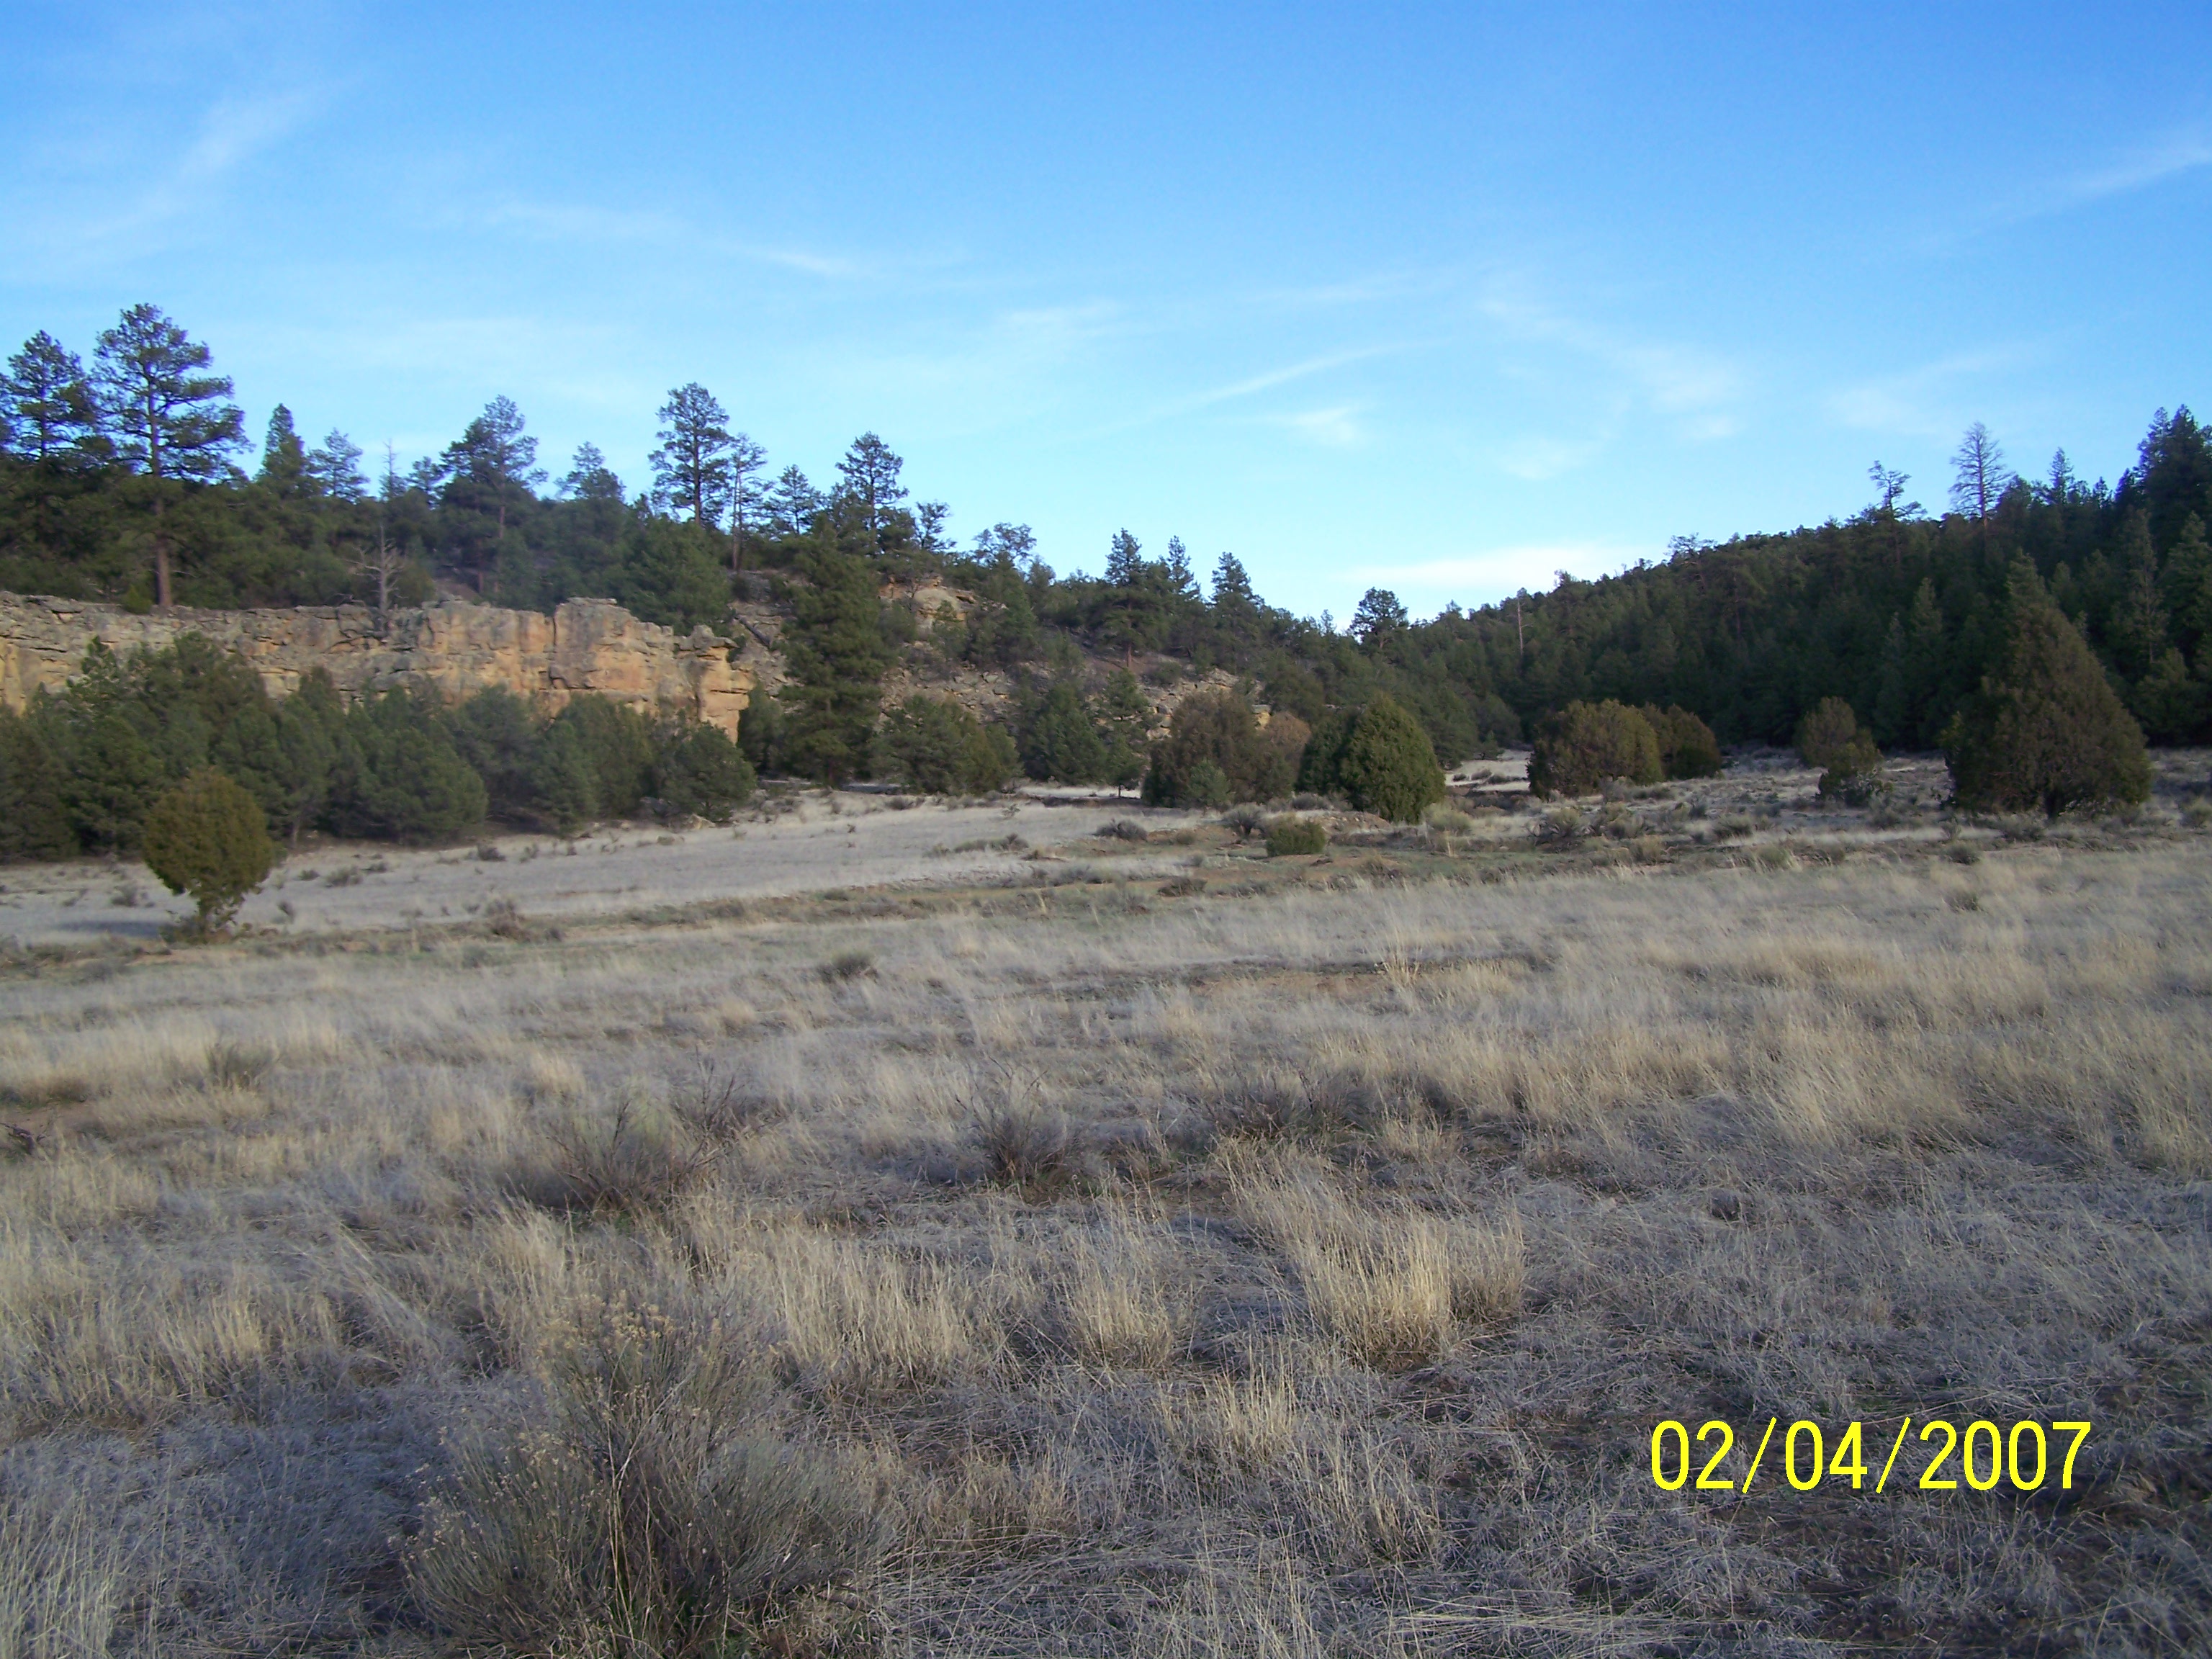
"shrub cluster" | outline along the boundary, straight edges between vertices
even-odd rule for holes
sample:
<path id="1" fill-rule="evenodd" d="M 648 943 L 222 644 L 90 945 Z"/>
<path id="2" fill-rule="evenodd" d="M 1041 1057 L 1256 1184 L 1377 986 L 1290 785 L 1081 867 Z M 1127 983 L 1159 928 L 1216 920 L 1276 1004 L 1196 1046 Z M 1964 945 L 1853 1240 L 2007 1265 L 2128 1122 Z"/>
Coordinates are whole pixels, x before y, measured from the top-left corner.
<path id="1" fill-rule="evenodd" d="M 1864 805 L 1887 787 L 1882 777 L 1882 757 L 1871 733 L 1846 700 L 1832 696 L 1824 699 L 1802 719 L 1796 734 L 1796 750 L 1805 764 L 1823 769 L 1819 793 L 1825 799 L 1839 797 L 1852 805 Z"/>
<path id="2" fill-rule="evenodd" d="M 1288 796 L 1297 778 L 1300 755 L 1306 744 L 1310 729 L 1293 715 L 1279 714 L 1263 728 L 1248 700 L 1226 690 L 1201 692 L 1182 702 L 1173 715 L 1168 737 L 1152 747 L 1142 797 L 1148 805 L 1219 809 L 1239 801 L 1266 801 Z"/>
<path id="3" fill-rule="evenodd" d="M 1529 769 L 1530 791 L 1540 797 L 1589 794 L 1616 778 L 1635 784 L 1653 784 L 1665 775 L 1659 740 L 1651 723 L 1641 711 L 1610 699 L 1596 703 L 1576 702 L 1546 717 L 1539 727 Z"/>
<path id="4" fill-rule="evenodd" d="M 1724 766 L 1717 736 L 1702 719 L 1676 704 L 1662 710 L 1655 705 L 1644 705 L 1639 711 L 1652 728 L 1658 748 L 1662 769 L 1666 778 L 1680 780 L 1718 775 Z"/>
<path id="5" fill-rule="evenodd" d="M 886 767 L 918 791 L 933 794 L 981 795 L 1000 791 L 1020 772 L 1014 742 L 1001 728 L 986 726 L 972 713 L 957 702 L 918 695 L 910 697 L 886 715 L 879 738 Z"/>
<path id="6" fill-rule="evenodd" d="M 1418 823 L 1425 809 L 1445 794 L 1445 780 L 1425 729 L 1412 714 L 1388 695 L 1379 695 L 1363 708 L 1339 709 L 1325 716 L 1306 747 L 1297 781 L 1300 791 L 1341 796 L 1355 808 L 1401 823 Z"/>
<path id="7" fill-rule="evenodd" d="M 1270 857 L 1321 854 L 1327 848 L 1328 838 L 1325 825 L 1317 819 L 1287 814 L 1273 820 L 1267 828 L 1266 847 Z"/>
<path id="8" fill-rule="evenodd" d="M 58 694 L 41 694 L 23 714 L 0 714 L 0 858 L 46 858 L 143 847 L 155 805 L 191 776 L 214 767 L 253 801 L 269 830 L 289 837 L 314 828 L 349 836 L 419 843 L 450 840 L 473 831 L 486 817 L 567 832 L 597 818 L 629 814 L 651 799 L 672 811 L 722 817 L 750 795 L 752 771 L 721 732 L 688 722 L 656 723 L 594 695 L 577 697 L 549 720 L 504 690 L 483 690 L 454 708 L 399 690 L 343 704 L 326 675 L 312 674 L 290 697 L 271 699 L 245 661 L 193 634 L 167 647 L 118 658 L 96 643 L 88 651 L 82 674 Z"/>

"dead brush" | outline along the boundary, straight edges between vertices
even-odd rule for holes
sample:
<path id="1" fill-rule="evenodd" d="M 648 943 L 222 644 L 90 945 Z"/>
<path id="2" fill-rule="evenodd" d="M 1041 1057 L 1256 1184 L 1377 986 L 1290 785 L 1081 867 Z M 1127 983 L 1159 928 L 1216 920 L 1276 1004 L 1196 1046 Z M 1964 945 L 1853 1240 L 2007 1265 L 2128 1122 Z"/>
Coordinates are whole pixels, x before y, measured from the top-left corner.
<path id="1" fill-rule="evenodd" d="M 819 977 L 827 984 L 844 984 L 873 975 L 876 972 L 874 958 L 871 953 L 858 949 L 838 953 L 817 969 Z"/>
<path id="2" fill-rule="evenodd" d="M 587 1334 L 556 1358 L 532 1422 L 488 1445 L 465 1450 L 428 1505 L 427 1522 L 409 1564 L 415 1597 L 442 1631 L 471 1649 L 693 1658 L 761 1650 L 763 1625 L 806 1595 L 846 1583 L 878 1559 L 887 1538 L 885 1508 L 878 1494 L 822 1456 L 770 1436 L 762 1425 L 764 1384 L 734 1364 L 719 1332 L 684 1328 L 653 1310 L 615 1305 L 586 1322 Z"/>
<path id="3" fill-rule="evenodd" d="M 1029 1101 L 1006 1101 L 974 1114 L 975 1141 L 983 1154 L 991 1178 L 1000 1184 L 1033 1190 L 1064 1187 L 1075 1176 L 1072 1129 L 1065 1115 Z"/>
<path id="4" fill-rule="evenodd" d="M 527 942 L 538 936 L 538 931 L 528 921 L 514 899 L 501 897 L 486 905 L 482 914 L 483 923 L 486 932 L 494 937 L 512 942 Z"/>
<path id="5" fill-rule="evenodd" d="M 787 1114 L 782 1103 L 754 1089 L 742 1073 L 726 1068 L 710 1055 L 697 1056 L 690 1071 L 671 1083 L 670 1110 L 701 1146 L 720 1148 L 731 1146 L 751 1127 L 781 1119 Z"/>
<path id="6" fill-rule="evenodd" d="M 204 1069 L 208 1086 L 244 1092 L 258 1087 L 275 1065 L 275 1053 L 264 1047 L 221 1038 L 208 1048 Z"/>
<path id="7" fill-rule="evenodd" d="M 1058 1188 L 1072 1182 L 1077 1172 L 1072 1128 L 1065 1114 L 1046 1107 L 1039 1098 L 1035 1079 L 1000 1065 L 994 1101 L 965 1101 L 975 1144 L 983 1156 L 990 1180 L 1000 1184 L 1033 1190 Z"/>
<path id="8" fill-rule="evenodd" d="M 603 1127 L 580 1114 L 570 1115 L 548 1130 L 562 1206 L 599 1215 L 634 1215 L 665 1210 L 693 1191 L 707 1179 L 728 1151 L 728 1139 L 715 1139 L 678 1112 L 665 1118 L 640 1110 L 638 1102 L 626 1095 Z"/>
<path id="9" fill-rule="evenodd" d="M 1342 1072 L 1314 1077 L 1291 1073 L 1267 1077 L 1241 1079 L 1218 1089 L 1204 1103 L 1206 1116 L 1218 1134 L 1259 1142 L 1331 1139 L 1373 1124 L 1388 1106 L 1381 1093 L 1367 1080 Z"/>

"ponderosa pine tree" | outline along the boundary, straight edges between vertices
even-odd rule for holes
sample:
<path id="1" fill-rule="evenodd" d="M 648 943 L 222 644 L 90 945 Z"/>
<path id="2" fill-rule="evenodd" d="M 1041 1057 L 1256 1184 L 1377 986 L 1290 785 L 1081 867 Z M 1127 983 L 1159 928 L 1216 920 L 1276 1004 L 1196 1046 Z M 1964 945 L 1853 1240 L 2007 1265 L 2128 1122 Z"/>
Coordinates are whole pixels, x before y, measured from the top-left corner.
<path id="1" fill-rule="evenodd" d="M 2141 732 L 2078 630 L 2053 602 L 2032 566 L 2021 560 L 2011 573 L 2005 642 L 1998 665 L 1947 726 L 1942 741 L 1960 806 L 1979 811 L 2040 811 L 2051 817 L 2074 805 L 2108 802 L 2138 803 L 2148 798 L 2152 778 Z"/>
<path id="2" fill-rule="evenodd" d="M 908 492 L 900 481 L 903 461 L 873 431 L 857 437 L 838 465 L 842 489 L 862 507 L 862 521 L 871 539 L 879 545 L 890 514 Z"/>
<path id="3" fill-rule="evenodd" d="M 9 360 L 4 378 L 0 378 L 0 425 L 8 451 L 34 463 L 94 464 L 105 458 L 99 407 L 81 361 L 51 335 L 40 330 Z"/>
<path id="4" fill-rule="evenodd" d="M 724 406 L 702 385 L 695 381 L 672 390 L 657 414 L 660 423 L 658 446 L 650 455 L 658 501 L 688 514 L 692 521 L 719 527 L 731 493 L 731 448 L 733 441 Z"/>
<path id="5" fill-rule="evenodd" d="M 139 304 L 125 310 L 118 323 L 98 337 L 94 381 L 107 431 L 122 461 L 150 481 L 156 604 L 166 609 L 173 604 L 171 543 L 163 521 L 173 482 L 210 482 L 224 475 L 229 455 L 243 443 L 242 411 L 228 400 L 234 389 L 229 378 L 208 373 L 211 354 L 152 304 Z"/>

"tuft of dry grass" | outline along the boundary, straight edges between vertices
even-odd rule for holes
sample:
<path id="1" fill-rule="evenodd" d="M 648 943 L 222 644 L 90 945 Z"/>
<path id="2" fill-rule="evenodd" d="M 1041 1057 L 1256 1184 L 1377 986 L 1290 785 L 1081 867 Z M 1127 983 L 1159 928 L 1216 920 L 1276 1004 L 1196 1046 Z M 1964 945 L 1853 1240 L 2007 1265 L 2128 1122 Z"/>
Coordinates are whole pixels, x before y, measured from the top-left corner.
<path id="1" fill-rule="evenodd" d="M 534 1651 L 592 1646 L 690 1659 L 742 1645 L 775 1604 L 838 1582 L 868 1565 L 883 1545 L 877 1495 L 820 1454 L 771 1437 L 753 1418 L 757 1391 L 707 1332 L 680 1330 L 653 1312 L 614 1304 L 559 1358 L 531 1419 L 462 1452 L 426 1509 L 426 1525 L 410 1559 L 413 1590 L 443 1632 L 465 1644 Z"/>
<path id="2" fill-rule="evenodd" d="M 1444 1357 L 1463 1323 L 1507 1318 L 1519 1310 L 1524 1286 L 1523 1238 L 1517 1217 L 1493 1224 L 1468 1217 L 1438 1217 L 1394 1205 L 1354 1205 L 1310 1163 L 1240 1157 L 1231 1148 L 1228 1162 L 1232 1200 L 1244 1220 L 1267 1235 L 1292 1268 L 1316 1328 L 1359 1363 L 1389 1370 L 1431 1363 Z"/>

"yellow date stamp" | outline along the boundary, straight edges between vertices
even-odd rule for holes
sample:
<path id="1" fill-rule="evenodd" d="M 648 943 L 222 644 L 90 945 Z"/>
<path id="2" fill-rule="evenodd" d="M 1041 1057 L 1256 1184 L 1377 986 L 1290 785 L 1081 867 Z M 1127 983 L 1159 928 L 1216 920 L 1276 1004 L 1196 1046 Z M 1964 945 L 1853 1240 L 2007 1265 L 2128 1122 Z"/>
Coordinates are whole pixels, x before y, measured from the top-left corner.
<path id="1" fill-rule="evenodd" d="M 1963 1435 L 1952 1421 L 1938 1418 L 1922 1424 L 1906 1469 L 1897 1468 L 1916 1421 L 1909 1415 L 1900 1424 L 1872 1485 L 1873 1493 L 1883 1493 L 1893 1477 L 1928 1492 L 1960 1491 L 1990 1492 L 2004 1482 L 2021 1492 L 2038 1491 L 2055 1476 L 2059 1490 L 2073 1491 L 2076 1457 L 2094 1429 L 2087 1420 L 2050 1420 L 2018 1419 L 2007 1429 L 1985 1418 L 1970 1421 Z M 1709 1419 L 1692 1434 L 1684 1421 L 1669 1419 L 1656 1424 L 1650 1438 L 1650 1477 L 1660 1489 L 1747 1494 L 1762 1472 L 1780 1424 L 1771 1417 L 1738 1481 L 1735 1472 L 1745 1453 L 1732 1425 Z M 1790 1487 L 1808 1492 L 1830 1481 L 1864 1492 L 1869 1474 L 1865 1425 L 1856 1419 L 1843 1426 L 1831 1449 L 1827 1431 L 1816 1421 L 1798 1419 L 1787 1427 L 1775 1458 Z"/>

